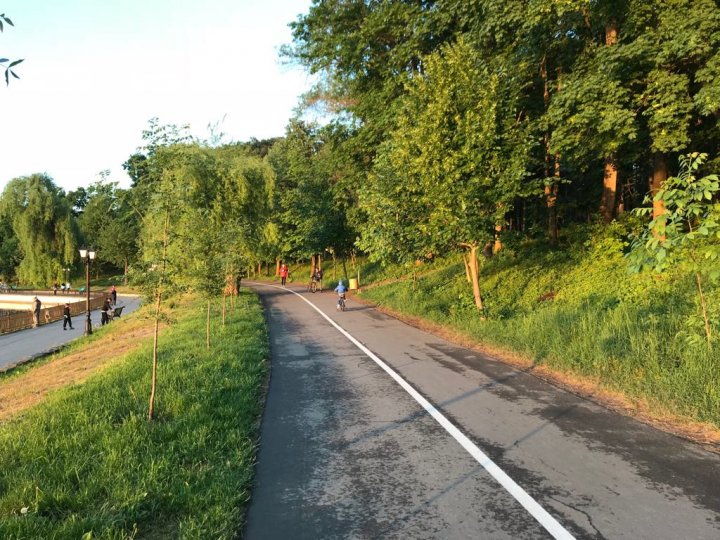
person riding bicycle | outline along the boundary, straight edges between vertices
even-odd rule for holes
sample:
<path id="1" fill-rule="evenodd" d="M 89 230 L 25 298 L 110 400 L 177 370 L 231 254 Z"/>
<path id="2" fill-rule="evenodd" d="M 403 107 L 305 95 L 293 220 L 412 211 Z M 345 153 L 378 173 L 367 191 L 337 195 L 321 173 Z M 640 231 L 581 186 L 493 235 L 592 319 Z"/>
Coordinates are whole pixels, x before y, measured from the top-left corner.
<path id="1" fill-rule="evenodd" d="M 316 283 L 319 287 L 320 291 L 322 291 L 322 287 L 323 271 L 320 267 L 316 268 L 312 276 L 312 281 Z"/>
<path id="2" fill-rule="evenodd" d="M 340 280 L 338 286 L 334 289 L 336 293 L 337 291 L 339 296 L 339 297 L 343 299 L 343 301 L 346 297 L 347 287 L 344 285 L 343 280 Z"/>

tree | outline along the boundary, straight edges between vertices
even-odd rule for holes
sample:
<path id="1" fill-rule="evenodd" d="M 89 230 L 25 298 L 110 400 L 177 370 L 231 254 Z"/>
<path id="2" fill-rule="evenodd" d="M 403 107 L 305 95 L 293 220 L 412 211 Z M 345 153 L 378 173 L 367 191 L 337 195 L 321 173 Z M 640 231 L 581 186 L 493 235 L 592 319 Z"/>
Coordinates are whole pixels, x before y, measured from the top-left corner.
<path id="1" fill-rule="evenodd" d="M 523 122 L 506 121 L 514 116 L 506 113 L 516 107 L 517 90 L 511 80 L 482 62 L 471 45 L 462 39 L 424 59 L 425 75 L 414 78 L 408 85 L 406 98 L 390 138 L 381 148 L 376 173 L 366 192 L 364 204 L 370 220 L 359 245 L 372 251 L 375 257 L 389 256 L 406 260 L 466 247 L 476 307 L 483 309 L 478 277 L 478 251 L 494 236 L 496 226 L 503 221 L 514 200 L 523 190 L 526 161 L 530 144 Z"/>
<path id="2" fill-rule="evenodd" d="M 22 259 L 17 269 L 17 276 L 22 283 L 37 286 L 46 286 L 63 278 L 62 266 L 71 263 L 75 257 L 77 242 L 77 230 L 72 218 L 70 207 L 63 193 L 48 176 L 36 174 L 31 176 L 13 179 L 8 183 L 0 199 L 0 215 L 10 221 L 22 255 Z"/>
<path id="3" fill-rule="evenodd" d="M 127 190 L 120 189 L 117 182 L 108 182 L 104 177 L 101 180 L 90 185 L 87 191 L 83 190 L 85 197 L 83 211 L 79 217 L 78 221 L 85 243 L 96 246 L 103 255 L 103 260 L 108 262 L 123 270 L 126 280 L 130 263 L 136 259 L 138 249 L 137 240 L 139 232 L 139 217 L 130 204 L 132 194 Z"/>
<path id="4" fill-rule="evenodd" d="M 17 267 L 21 261 L 21 254 L 18 239 L 13 230 L 12 226 L 12 222 L 9 217 L 0 215 L 0 280 L 9 281 L 15 277 L 15 272 Z"/>

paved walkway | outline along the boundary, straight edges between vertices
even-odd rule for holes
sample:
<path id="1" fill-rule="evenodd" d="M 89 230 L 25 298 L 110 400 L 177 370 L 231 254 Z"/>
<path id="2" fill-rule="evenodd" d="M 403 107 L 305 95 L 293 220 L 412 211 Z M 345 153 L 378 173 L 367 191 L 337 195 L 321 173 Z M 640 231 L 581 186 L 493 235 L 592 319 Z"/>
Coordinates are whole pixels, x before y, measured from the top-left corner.
<path id="1" fill-rule="evenodd" d="M 335 311 L 336 294 L 310 294 L 298 287 L 278 288 L 269 284 L 254 284 L 266 307 L 272 355 L 268 397 L 264 413 L 254 488 L 243 538 L 248 540 L 361 539 L 525 539 L 555 538 L 720 539 L 720 457 L 696 445 L 641 424 L 533 377 L 530 369 L 518 370 L 407 325 L 349 298 L 346 312 Z"/>
<path id="2" fill-rule="evenodd" d="M 0 335 L 0 371 L 53 351 L 59 348 L 63 345 L 83 336 L 84 332 L 85 314 L 73 317 L 73 330 L 63 331 L 63 321 L 61 320 L 48 324 L 44 324 L 36 328 Z M 118 306 L 124 306 L 122 317 L 137 309 L 140 304 L 140 298 L 136 296 L 124 295 L 118 295 Z M 91 312 L 91 318 L 94 328 L 100 324 L 100 309 Z"/>

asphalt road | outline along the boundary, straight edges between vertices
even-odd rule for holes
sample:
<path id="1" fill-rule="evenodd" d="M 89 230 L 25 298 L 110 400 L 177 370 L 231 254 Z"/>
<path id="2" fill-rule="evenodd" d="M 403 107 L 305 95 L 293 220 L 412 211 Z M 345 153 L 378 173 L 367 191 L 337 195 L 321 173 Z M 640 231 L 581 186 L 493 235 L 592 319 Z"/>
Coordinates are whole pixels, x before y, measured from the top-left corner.
<path id="1" fill-rule="evenodd" d="M 0 370 L 6 369 L 10 366 L 22 363 L 57 349 L 63 345 L 83 336 L 85 324 L 85 315 L 80 315 L 72 318 L 74 330 L 63 331 L 63 321 L 61 320 L 48 324 L 43 324 L 36 328 L 0 335 Z M 127 315 L 139 307 L 140 303 L 139 297 L 127 295 L 118 295 L 117 306 L 125 306 L 121 316 Z M 100 309 L 91 312 L 91 318 L 94 328 L 100 325 Z"/>
<path id="2" fill-rule="evenodd" d="M 720 539 L 720 455 L 615 413 L 476 352 L 459 347 L 350 300 L 347 312 L 335 313 L 333 293 L 301 293 L 357 341 L 357 345 L 298 296 L 273 286 L 254 284 L 264 300 L 270 329 L 272 357 L 270 386 L 263 420 L 256 476 L 244 537 L 252 539 L 387 538 L 591 538 Z"/>

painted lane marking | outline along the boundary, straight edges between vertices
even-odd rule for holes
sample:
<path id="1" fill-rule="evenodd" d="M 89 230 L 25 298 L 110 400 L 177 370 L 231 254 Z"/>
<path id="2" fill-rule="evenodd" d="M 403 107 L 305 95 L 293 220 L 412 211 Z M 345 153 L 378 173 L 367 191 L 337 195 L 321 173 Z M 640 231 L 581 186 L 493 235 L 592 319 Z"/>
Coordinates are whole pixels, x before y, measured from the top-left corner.
<path id="1" fill-rule="evenodd" d="M 521 487 L 498 466 L 477 446 L 425 398 L 397 373 L 376 355 L 334 321 L 315 305 L 302 295 L 292 290 L 274 285 L 249 282 L 253 284 L 281 289 L 293 294 L 302 299 L 316 311 L 351 342 L 370 358 L 391 377 L 409 394 L 500 484 L 556 539 L 574 539 L 571 533 L 567 530 Z"/>

